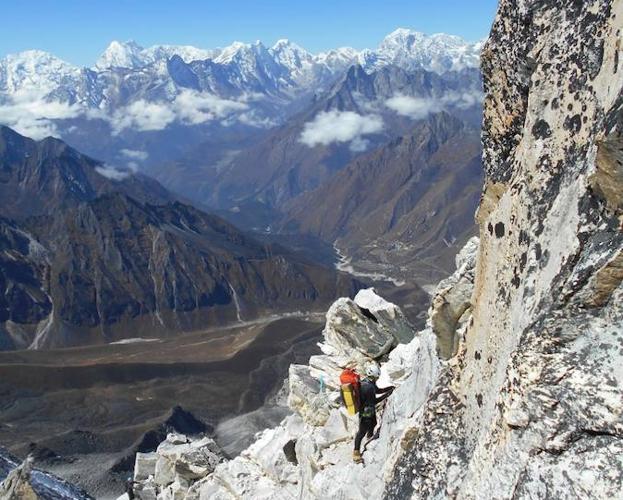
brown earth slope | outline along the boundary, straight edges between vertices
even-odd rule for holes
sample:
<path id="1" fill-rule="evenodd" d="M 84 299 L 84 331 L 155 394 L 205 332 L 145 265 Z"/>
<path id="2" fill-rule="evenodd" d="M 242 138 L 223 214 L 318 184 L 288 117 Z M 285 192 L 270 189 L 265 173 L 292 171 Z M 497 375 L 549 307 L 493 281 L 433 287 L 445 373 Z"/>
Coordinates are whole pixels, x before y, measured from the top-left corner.
<path id="1" fill-rule="evenodd" d="M 287 229 L 309 233 L 329 241 L 337 241 L 337 246 L 357 262 L 368 261 L 387 267 L 388 274 L 400 276 L 407 267 L 420 282 L 431 283 L 447 274 L 454 266 L 453 260 L 457 250 L 476 232 L 473 215 L 478 202 L 482 180 L 479 133 L 443 111 L 416 125 L 411 133 L 351 162 L 346 168 L 320 187 L 293 200 L 287 207 L 289 214 L 284 225 Z"/>

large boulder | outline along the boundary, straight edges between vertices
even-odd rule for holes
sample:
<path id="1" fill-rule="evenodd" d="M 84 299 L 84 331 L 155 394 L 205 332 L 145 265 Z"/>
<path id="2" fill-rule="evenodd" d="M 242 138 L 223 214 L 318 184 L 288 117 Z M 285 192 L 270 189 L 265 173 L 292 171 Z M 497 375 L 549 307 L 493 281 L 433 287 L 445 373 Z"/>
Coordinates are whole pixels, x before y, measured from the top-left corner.
<path id="1" fill-rule="evenodd" d="M 438 349 L 441 357 L 447 359 L 457 353 L 459 338 L 457 333 L 460 329 L 461 324 L 467 317 L 471 307 L 471 299 L 474 287 L 474 275 L 479 241 L 478 237 L 472 237 L 456 257 L 456 271 L 448 278 L 440 282 L 434 293 L 429 313 L 429 324 L 438 339 Z"/>
<path id="2" fill-rule="evenodd" d="M 399 306 L 386 300 L 375 292 L 375 288 L 361 289 L 355 296 L 354 301 L 362 310 L 369 311 L 380 324 L 394 337 L 397 343 L 405 344 L 411 341 L 416 333 L 413 327 L 409 322 Z"/>
<path id="3" fill-rule="evenodd" d="M 190 440 L 175 434 L 169 434 L 164 442 L 159 445 L 156 452 L 158 456 L 156 463 L 154 476 L 157 484 L 164 486 L 172 483 L 176 480 L 189 481 L 198 479 L 213 471 L 224 458 L 218 446 L 213 439 L 207 437 L 197 440 Z"/>
<path id="4" fill-rule="evenodd" d="M 362 374 L 368 364 L 383 358 L 397 345 L 404 345 L 414 338 L 415 332 L 399 307 L 377 295 L 372 287 L 358 292 L 354 300 L 343 298 L 338 299 L 330 308 L 326 315 L 327 321 L 323 332 L 324 340 L 320 345 L 323 354 L 310 357 L 309 365 L 291 365 L 289 373 L 289 394 L 288 403 L 291 409 L 300 414 L 307 423 L 317 426 L 324 426 L 332 409 L 340 405 L 340 375 L 343 369 L 349 367 Z"/>
<path id="5" fill-rule="evenodd" d="M 323 353 L 344 359 L 362 360 L 369 358 L 378 358 L 390 351 L 396 342 L 390 331 L 383 327 L 372 314 L 358 306 L 351 298 L 341 298 L 333 303 L 327 314 L 326 326 L 323 332 L 324 338 Z"/>
<path id="6" fill-rule="evenodd" d="M 137 453 L 135 462 L 134 479 L 135 486 L 134 491 L 136 498 L 143 500 L 177 500 L 185 498 L 188 491 L 193 483 L 214 471 L 218 464 L 224 460 L 224 456 L 215 441 L 208 437 L 193 440 L 177 433 L 170 433 L 154 453 Z"/>
<path id="7" fill-rule="evenodd" d="M 342 367 L 349 362 L 362 365 L 366 363 L 371 359 L 377 359 L 388 353 L 397 343 L 405 343 L 413 338 L 415 331 L 397 306 L 383 299 L 375 293 L 374 288 L 359 291 L 354 300 L 342 298 L 333 303 L 326 316 L 326 325 L 323 332 L 324 342 L 321 347 L 324 353 L 334 357 Z"/>
<path id="8" fill-rule="evenodd" d="M 135 457 L 134 476 L 134 481 L 138 482 L 146 480 L 150 477 L 155 475 L 156 465 L 158 458 L 158 454 L 154 452 L 146 453 L 138 452 Z"/>
<path id="9" fill-rule="evenodd" d="M 291 365 L 289 369 L 289 378 L 288 376 L 289 389 L 288 404 L 290 408 L 298 413 L 304 420 L 312 425 L 320 426 L 324 424 L 328 418 L 331 407 L 331 397 L 327 391 L 321 391 L 321 382 L 316 378 L 312 377 L 309 366 L 305 365 Z"/>

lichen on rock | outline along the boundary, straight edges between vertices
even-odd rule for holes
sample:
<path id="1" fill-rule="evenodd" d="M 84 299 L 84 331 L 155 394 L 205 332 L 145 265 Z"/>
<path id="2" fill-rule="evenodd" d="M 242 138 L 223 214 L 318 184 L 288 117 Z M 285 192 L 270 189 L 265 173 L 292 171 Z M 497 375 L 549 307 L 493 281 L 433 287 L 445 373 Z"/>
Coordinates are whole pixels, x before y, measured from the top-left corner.
<path id="1" fill-rule="evenodd" d="M 427 403 L 426 418 L 433 426 L 425 436 L 418 437 L 401 460 L 385 493 L 388 498 L 447 496 L 458 498 L 619 498 L 623 479 L 620 456 L 623 425 L 622 318 L 620 254 L 623 247 L 619 202 L 618 135 L 623 123 L 621 114 L 623 75 L 618 65 L 623 14 L 623 1 L 545 2 L 502 0 L 482 60 L 485 95 L 483 139 L 486 181 L 478 218 L 481 238 L 471 303 L 471 317 L 451 369 L 441 375 L 450 391 L 439 388 Z M 442 419 L 432 418 L 445 408 L 449 413 Z"/>

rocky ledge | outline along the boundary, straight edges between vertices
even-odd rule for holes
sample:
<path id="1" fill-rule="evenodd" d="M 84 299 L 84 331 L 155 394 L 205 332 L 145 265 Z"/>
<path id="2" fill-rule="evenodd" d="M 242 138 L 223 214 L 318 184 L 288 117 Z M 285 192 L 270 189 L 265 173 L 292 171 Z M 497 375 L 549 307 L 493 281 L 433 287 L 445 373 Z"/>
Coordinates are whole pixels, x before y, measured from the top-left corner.
<path id="1" fill-rule="evenodd" d="M 152 454 L 138 454 L 135 469 L 135 495 L 142 500 L 167 499 L 237 499 L 340 498 L 359 499 L 380 498 L 399 459 L 422 428 L 423 407 L 436 383 L 441 366 L 436 349 L 436 337 L 431 320 L 423 331 L 416 332 L 398 307 L 377 295 L 373 289 L 359 291 L 354 300 L 342 297 L 332 305 L 327 314 L 323 341 L 320 345 L 323 354 L 311 357 L 308 365 L 291 365 L 288 379 L 290 415 L 277 427 L 259 433 L 254 443 L 232 460 L 225 460 L 208 438 L 191 442 L 183 437 L 172 435 Z M 358 417 L 349 416 L 341 403 L 339 392 L 339 374 L 344 367 L 351 367 L 361 372 L 373 360 L 381 364 L 380 386 L 395 385 L 397 389 L 382 408 L 378 435 L 365 446 L 364 464 L 359 465 L 352 462 L 353 438 L 358 426 Z M 447 298 L 435 300 L 430 316 L 440 315 L 440 308 L 463 309 L 464 293 L 471 294 L 463 277 L 473 271 L 478 241 L 474 238 L 457 258 L 458 269 L 454 276 L 441 283 L 437 293 Z M 196 473 L 203 470 L 203 477 Z"/>

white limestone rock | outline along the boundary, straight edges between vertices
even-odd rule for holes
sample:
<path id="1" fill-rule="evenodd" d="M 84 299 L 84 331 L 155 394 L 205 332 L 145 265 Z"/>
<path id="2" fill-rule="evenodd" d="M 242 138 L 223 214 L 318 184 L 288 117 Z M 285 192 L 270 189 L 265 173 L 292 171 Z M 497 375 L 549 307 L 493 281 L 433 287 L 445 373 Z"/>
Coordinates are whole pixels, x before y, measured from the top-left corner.
<path id="1" fill-rule="evenodd" d="M 327 355 L 315 355 L 310 357 L 309 362 L 309 373 L 319 384 L 322 383 L 323 387 L 330 391 L 339 391 L 340 387 L 339 377 L 343 370 L 343 366 L 338 365 L 339 357 L 337 360 L 335 357 Z"/>
<path id="2" fill-rule="evenodd" d="M 193 483 L 211 473 L 224 458 L 220 449 L 213 439 L 207 437 L 193 440 L 179 434 L 170 433 L 154 453 L 138 453 L 135 460 L 134 483 L 134 491 L 137 498 L 141 500 L 176 500 L 185 498 Z"/>
<path id="3" fill-rule="evenodd" d="M 458 348 L 459 337 L 457 333 L 461 325 L 461 320 L 465 317 L 471 306 L 471 300 L 474 287 L 474 275 L 479 241 L 478 237 L 472 237 L 456 257 L 457 270 L 448 278 L 440 282 L 434 293 L 429 313 L 429 325 L 437 336 L 440 355 L 446 360 L 455 354 Z"/>
<path id="4" fill-rule="evenodd" d="M 291 365 L 289 369 L 289 376 L 288 380 L 290 392 L 288 398 L 288 404 L 290 408 L 298 413 L 304 420 L 312 425 L 320 426 L 324 424 L 329 415 L 332 405 L 331 398 L 327 392 L 320 392 L 320 382 L 311 376 L 309 366 L 305 365 Z"/>
<path id="5" fill-rule="evenodd" d="M 289 461 L 284 452 L 284 447 L 291 439 L 289 432 L 284 432 L 283 428 L 280 427 L 275 429 L 267 429 L 259 435 L 256 441 L 246 450 L 240 455 L 256 463 L 263 469 L 264 473 L 277 483 L 289 483 L 296 484 L 297 480 L 297 476 L 294 464 Z"/>
<path id="6" fill-rule="evenodd" d="M 157 500 L 159 488 L 154 481 L 153 476 L 148 477 L 148 478 L 134 483 L 133 491 L 135 496 L 138 500 Z"/>
<path id="7" fill-rule="evenodd" d="M 334 302 L 327 314 L 327 322 L 323 333 L 326 347 L 322 350 L 327 354 L 356 361 L 365 362 L 367 358 L 378 358 L 390 351 L 397 342 L 390 324 L 384 317 L 377 317 L 372 310 L 363 309 L 353 300 L 346 298 L 342 298 Z"/>
<path id="8" fill-rule="evenodd" d="M 156 464 L 158 459 L 158 454 L 154 452 L 148 453 L 140 453 L 136 453 L 134 471 L 134 481 L 138 482 L 146 480 L 151 476 L 155 475 Z"/>
<path id="9" fill-rule="evenodd" d="M 194 441 L 182 442 L 178 435 L 170 434 L 166 440 L 159 445 L 156 452 L 158 456 L 155 469 L 155 482 L 160 485 L 168 485 L 181 478 L 185 481 L 198 479 L 213 471 L 223 457 L 218 446 L 213 439 L 206 437 Z"/>
<path id="10" fill-rule="evenodd" d="M 416 332 L 403 313 L 400 307 L 386 300 L 377 294 L 374 288 L 370 288 L 360 290 L 355 297 L 354 301 L 357 305 L 370 311 L 379 322 L 387 328 L 398 343 L 406 344 L 412 340 Z"/>
<path id="11" fill-rule="evenodd" d="M 623 28 L 623 4 L 622 0 L 571 2 L 501 0 L 491 36 L 483 51 L 484 109 L 483 145 L 486 180 L 477 218 L 481 230 L 471 303 L 471 315 L 456 357 L 445 367 L 424 411 L 427 433 L 416 438 L 400 460 L 385 492 L 386 498 L 450 497 L 459 499 L 530 498 L 620 498 L 623 481 L 620 452 L 623 429 L 623 300 L 623 166 L 623 130 L 620 32 Z"/>

